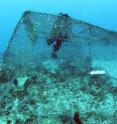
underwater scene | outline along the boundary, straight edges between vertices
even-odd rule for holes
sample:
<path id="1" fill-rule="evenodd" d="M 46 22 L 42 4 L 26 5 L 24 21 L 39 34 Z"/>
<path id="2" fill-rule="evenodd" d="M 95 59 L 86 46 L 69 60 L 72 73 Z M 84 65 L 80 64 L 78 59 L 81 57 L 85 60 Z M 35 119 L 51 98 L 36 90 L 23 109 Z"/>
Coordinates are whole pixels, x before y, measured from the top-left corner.
<path id="1" fill-rule="evenodd" d="M 66 13 L 60 13 L 57 15 L 46 13 L 42 13 L 29 11 L 25 11 L 15 28 L 14 31 L 4 52 L 0 54 L 0 124 L 117 124 L 117 32 L 105 29 L 78 19 L 74 19 Z"/>

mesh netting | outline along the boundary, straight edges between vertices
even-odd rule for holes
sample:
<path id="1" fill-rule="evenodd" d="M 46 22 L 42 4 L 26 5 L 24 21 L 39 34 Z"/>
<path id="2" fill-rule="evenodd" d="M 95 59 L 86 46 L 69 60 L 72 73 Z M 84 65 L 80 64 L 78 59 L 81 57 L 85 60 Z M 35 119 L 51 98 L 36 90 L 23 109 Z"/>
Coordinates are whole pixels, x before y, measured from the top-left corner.
<path id="1" fill-rule="evenodd" d="M 84 22 L 79 20 L 75 20 L 70 17 L 68 17 L 61 15 L 53 15 L 42 13 L 28 12 L 28 11 L 23 14 L 23 15 L 21 19 L 17 25 L 12 36 L 10 40 L 7 48 L 4 55 L 3 63 L 9 66 L 16 66 L 20 65 L 25 66 L 30 65 L 34 65 L 39 62 L 47 59 L 51 58 L 51 54 L 52 48 L 51 46 L 48 46 L 47 41 L 49 38 L 53 38 L 59 35 L 66 37 L 58 53 L 58 58 L 59 60 L 64 59 L 68 59 L 72 60 L 76 59 L 81 60 L 87 57 L 92 57 L 91 54 L 91 44 L 98 43 L 110 44 L 112 45 L 117 39 L 117 33 L 110 31 L 108 31 L 104 29 Z"/>

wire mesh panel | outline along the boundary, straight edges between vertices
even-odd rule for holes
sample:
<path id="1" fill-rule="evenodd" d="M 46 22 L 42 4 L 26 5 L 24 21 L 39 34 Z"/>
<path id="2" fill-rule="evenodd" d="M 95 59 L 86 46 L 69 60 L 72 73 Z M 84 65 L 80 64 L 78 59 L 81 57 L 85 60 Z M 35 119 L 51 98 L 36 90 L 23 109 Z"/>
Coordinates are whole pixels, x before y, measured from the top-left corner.
<path id="1" fill-rule="evenodd" d="M 99 58 L 105 55 L 106 57 L 107 53 L 101 55 L 99 52 L 104 50 L 110 50 L 110 54 L 112 52 L 116 52 L 116 50 L 113 50 L 116 43 L 117 37 L 117 33 L 115 32 L 109 31 L 104 29 L 87 23 L 80 20 L 75 20 L 68 16 L 68 17 L 65 16 L 61 14 L 56 16 L 57 15 L 53 15 L 42 13 L 38 13 L 26 11 L 17 25 L 10 40 L 7 48 L 4 54 L 3 63 L 8 66 L 17 66 L 30 67 L 30 65 L 36 65 L 36 63 L 46 60 L 51 58 L 51 52 L 53 48 L 52 46 L 48 46 L 47 41 L 49 38 L 53 38 L 57 36 L 62 35 L 63 39 L 63 42 L 61 47 L 59 51 L 58 52 L 58 61 L 62 59 L 75 60 L 81 60 L 88 57 L 93 58 Z M 101 48 L 100 46 L 101 43 Z"/>

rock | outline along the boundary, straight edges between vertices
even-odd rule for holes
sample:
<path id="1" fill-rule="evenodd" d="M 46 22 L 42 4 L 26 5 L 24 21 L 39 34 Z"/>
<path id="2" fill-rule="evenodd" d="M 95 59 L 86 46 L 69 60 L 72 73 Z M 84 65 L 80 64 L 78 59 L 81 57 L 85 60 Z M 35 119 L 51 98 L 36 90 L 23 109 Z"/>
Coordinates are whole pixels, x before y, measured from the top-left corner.
<path id="1" fill-rule="evenodd" d="M 29 77 L 22 77 L 17 79 L 18 81 L 18 86 L 23 86 L 28 78 Z"/>
<path id="2" fill-rule="evenodd" d="M 56 61 L 52 60 L 48 60 L 44 62 L 43 61 L 43 65 L 49 72 L 54 73 L 55 73 L 56 69 L 58 69 L 58 65 Z"/>

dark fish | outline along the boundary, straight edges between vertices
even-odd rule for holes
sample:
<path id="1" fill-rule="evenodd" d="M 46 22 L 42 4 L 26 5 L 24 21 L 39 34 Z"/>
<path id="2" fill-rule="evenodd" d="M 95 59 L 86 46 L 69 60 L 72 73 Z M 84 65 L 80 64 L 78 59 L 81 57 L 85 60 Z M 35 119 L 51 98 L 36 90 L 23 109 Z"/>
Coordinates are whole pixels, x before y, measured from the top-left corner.
<path id="1" fill-rule="evenodd" d="M 79 116 L 79 113 L 77 112 L 75 112 L 74 116 L 74 120 L 76 123 L 77 124 L 82 124 L 81 120 Z"/>
<path id="2" fill-rule="evenodd" d="M 18 80 L 16 79 L 15 78 L 13 82 L 14 84 L 14 85 L 18 86 Z"/>

